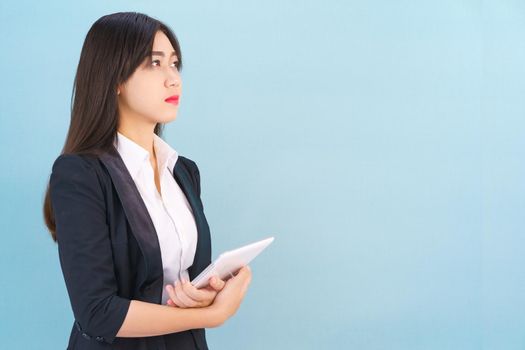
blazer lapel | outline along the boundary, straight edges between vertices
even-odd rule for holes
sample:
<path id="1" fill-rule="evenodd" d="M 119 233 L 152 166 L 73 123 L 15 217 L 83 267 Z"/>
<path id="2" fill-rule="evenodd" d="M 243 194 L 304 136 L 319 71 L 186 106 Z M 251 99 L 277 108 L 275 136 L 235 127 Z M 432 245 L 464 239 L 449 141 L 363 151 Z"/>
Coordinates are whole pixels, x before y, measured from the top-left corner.
<path id="1" fill-rule="evenodd" d="M 192 266 L 188 270 L 191 281 L 211 263 L 211 243 L 209 227 L 205 218 L 200 200 L 192 183 L 192 179 L 188 169 L 187 168 L 184 163 L 184 157 L 180 156 L 174 166 L 173 173 L 175 179 L 181 188 L 189 202 L 195 219 L 198 235 L 196 250 L 194 260 Z"/>
<path id="2" fill-rule="evenodd" d="M 131 176 L 117 150 L 113 147 L 110 152 L 104 153 L 100 155 L 100 159 L 105 165 L 111 177 L 129 223 L 133 234 L 137 241 L 145 260 L 147 273 L 146 280 L 140 281 L 140 285 L 146 282 L 149 284 L 154 283 L 160 283 L 161 287 L 163 283 L 163 269 L 159 241 L 155 228 L 145 205 Z"/>

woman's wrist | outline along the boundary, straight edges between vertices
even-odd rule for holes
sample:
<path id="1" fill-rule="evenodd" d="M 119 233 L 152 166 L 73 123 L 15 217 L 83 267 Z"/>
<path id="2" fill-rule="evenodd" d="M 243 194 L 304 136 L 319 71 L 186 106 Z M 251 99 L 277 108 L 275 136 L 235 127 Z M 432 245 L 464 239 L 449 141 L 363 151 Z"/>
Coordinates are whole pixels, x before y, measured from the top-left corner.
<path id="1" fill-rule="evenodd" d="M 208 320 L 208 324 L 205 328 L 213 328 L 221 326 L 226 320 L 226 318 L 224 317 L 222 312 L 213 304 L 209 306 L 201 309 L 205 312 L 205 313 L 204 317 Z"/>

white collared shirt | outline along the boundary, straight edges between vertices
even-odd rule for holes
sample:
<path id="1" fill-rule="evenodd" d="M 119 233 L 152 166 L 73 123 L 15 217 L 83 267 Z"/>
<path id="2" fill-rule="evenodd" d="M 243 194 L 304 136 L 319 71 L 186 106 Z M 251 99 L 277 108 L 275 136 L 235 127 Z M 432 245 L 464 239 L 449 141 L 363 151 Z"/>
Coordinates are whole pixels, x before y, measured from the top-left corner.
<path id="1" fill-rule="evenodd" d="M 189 279 L 189 274 L 187 270 L 193 263 L 197 241 L 197 228 L 191 207 L 186 197 L 173 176 L 173 170 L 179 154 L 155 133 L 154 136 L 154 146 L 159 172 L 161 196 L 156 188 L 153 169 L 151 165 L 149 152 L 139 145 L 119 132 L 118 131 L 114 144 L 137 187 L 155 227 L 160 245 L 164 277 L 162 296 L 162 304 L 166 304 L 169 296 L 165 288 L 166 284 L 174 282 L 183 278 Z"/>

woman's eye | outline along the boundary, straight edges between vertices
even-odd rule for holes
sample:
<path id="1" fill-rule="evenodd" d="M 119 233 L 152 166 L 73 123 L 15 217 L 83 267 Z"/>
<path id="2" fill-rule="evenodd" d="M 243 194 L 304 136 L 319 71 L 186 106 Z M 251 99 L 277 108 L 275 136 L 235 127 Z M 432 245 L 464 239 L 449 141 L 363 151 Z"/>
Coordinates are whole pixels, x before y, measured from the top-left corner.
<path id="1" fill-rule="evenodd" d="M 156 63 L 160 65 L 160 60 L 153 60 L 152 62 L 152 66 L 153 65 Z M 179 61 L 175 61 L 174 60 L 173 65 L 177 66 L 177 65 Z"/>

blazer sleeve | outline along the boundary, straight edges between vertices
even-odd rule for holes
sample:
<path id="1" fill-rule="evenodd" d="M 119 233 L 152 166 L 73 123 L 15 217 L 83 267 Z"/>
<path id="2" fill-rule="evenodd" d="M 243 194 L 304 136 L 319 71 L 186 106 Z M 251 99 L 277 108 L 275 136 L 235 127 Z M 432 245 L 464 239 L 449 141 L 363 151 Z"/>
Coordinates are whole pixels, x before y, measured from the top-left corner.
<path id="1" fill-rule="evenodd" d="M 59 156 L 54 162 L 50 179 L 50 195 L 55 218 L 57 243 L 60 263 L 74 316 L 86 338 L 92 337 L 100 342 L 113 343 L 129 309 L 131 300 L 119 297 L 112 257 L 112 249 L 106 217 L 104 195 L 96 173 L 89 163 L 79 155 L 70 154 Z"/>

